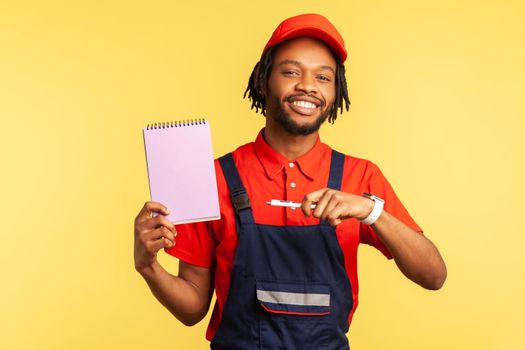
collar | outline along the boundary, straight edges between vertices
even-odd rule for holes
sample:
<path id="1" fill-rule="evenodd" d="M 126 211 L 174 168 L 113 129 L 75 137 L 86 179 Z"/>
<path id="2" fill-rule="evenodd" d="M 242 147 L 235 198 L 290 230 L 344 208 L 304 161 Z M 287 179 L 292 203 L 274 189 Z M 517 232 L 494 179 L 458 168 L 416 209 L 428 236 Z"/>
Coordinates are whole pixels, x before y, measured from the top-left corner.
<path id="1" fill-rule="evenodd" d="M 260 130 L 254 143 L 255 152 L 264 169 L 269 179 L 273 180 L 283 169 L 289 163 L 293 161 L 297 164 L 302 173 L 311 180 L 314 180 L 316 175 L 317 175 L 319 166 L 328 151 L 331 151 L 329 147 L 321 142 L 319 135 L 314 146 L 307 152 L 305 154 L 294 160 L 290 160 L 272 148 L 265 140 L 263 136 L 264 128 Z"/>

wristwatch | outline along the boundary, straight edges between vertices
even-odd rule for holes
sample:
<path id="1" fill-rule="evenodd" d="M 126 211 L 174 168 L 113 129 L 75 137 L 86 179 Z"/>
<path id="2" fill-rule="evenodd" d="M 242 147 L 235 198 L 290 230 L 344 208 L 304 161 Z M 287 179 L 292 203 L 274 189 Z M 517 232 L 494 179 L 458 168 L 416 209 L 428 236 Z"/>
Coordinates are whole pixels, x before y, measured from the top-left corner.
<path id="1" fill-rule="evenodd" d="M 383 210 L 384 205 L 384 201 L 383 199 L 369 193 L 364 192 L 362 196 L 370 199 L 374 201 L 374 205 L 373 209 L 369 215 L 364 219 L 360 221 L 364 223 L 364 224 L 371 225 L 378 219 Z"/>

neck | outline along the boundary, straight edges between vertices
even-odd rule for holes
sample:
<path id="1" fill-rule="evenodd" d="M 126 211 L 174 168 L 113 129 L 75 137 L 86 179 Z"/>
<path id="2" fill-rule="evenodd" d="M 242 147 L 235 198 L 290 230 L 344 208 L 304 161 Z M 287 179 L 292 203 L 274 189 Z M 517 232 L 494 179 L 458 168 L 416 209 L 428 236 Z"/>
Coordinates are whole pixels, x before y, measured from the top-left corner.
<path id="1" fill-rule="evenodd" d="M 305 136 L 301 135 L 293 135 L 284 130 L 284 129 L 275 123 L 269 122 L 270 118 L 266 117 L 266 124 L 263 136 L 266 142 L 275 150 L 290 160 L 295 160 L 313 148 L 317 141 L 318 137 L 318 131 Z"/>

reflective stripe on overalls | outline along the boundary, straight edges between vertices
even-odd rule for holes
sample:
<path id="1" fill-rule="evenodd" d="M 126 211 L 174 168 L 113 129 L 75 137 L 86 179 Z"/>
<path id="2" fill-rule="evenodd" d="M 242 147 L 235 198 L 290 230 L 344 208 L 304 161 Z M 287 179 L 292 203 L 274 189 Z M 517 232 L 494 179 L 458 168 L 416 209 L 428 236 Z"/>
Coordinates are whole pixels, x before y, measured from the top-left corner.
<path id="1" fill-rule="evenodd" d="M 219 159 L 228 185 L 236 212 L 236 224 L 238 235 L 238 243 L 231 278 L 231 282 L 220 325 L 211 343 L 211 348 L 218 350 L 278 350 L 318 350 L 323 349 L 338 350 L 349 349 L 346 333 L 348 329 L 348 317 L 353 304 L 351 287 L 344 264 L 344 257 L 336 236 L 336 229 L 323 220 L 319 225 L 299 226 L 278 226 L 255 224 L 250 202 L 230 152 Z M 344 155 L 332 150 L 332 155 L 328 187 L 340 190 L 344 163 Z"/>

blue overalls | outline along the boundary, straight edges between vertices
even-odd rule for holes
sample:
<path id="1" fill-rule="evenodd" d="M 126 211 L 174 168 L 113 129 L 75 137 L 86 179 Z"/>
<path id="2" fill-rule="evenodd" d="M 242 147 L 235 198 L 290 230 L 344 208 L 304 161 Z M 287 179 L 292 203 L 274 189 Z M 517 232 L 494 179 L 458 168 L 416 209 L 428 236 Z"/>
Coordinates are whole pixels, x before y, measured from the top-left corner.
<path id="1" fill-rule="evenodd" d="M 319 225 L 299 226 L 278 226 L 255 224 L 248 196 L 240 178 L 230 152 L 219 159 L 228 185 L 236 212 L 236 224 L 238 235 L 238 243 L 231 278 L 231 282 L 220 325 L 211 343 L 211 349 L 222 350 L 323 350 L 336 350 L 350 349 L 345 335 L 349 328 L 348 317 L 353 305 L 351 285 L 345 269 L 343 253 L 337 239 L 335 228 L 322 220 Z M 345 155 L 332 150 L 328 187 L 340 190 Z"/>

